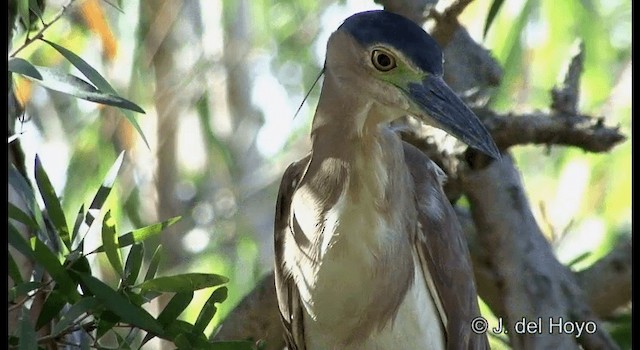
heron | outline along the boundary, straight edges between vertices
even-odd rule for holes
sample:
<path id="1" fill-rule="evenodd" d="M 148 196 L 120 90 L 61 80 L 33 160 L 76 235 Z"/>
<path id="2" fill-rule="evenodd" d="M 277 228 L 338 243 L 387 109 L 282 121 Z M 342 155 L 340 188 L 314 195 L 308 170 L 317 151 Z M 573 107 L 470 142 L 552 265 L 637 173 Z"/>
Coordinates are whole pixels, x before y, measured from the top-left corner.
<path id="1" fill-rule="evenodd" d="M 498 160 L 500 153 L 491 136 L 477 117 L 443 80 L 443 54 L 436 41 L 418 25 L 403 16 L 382 10 L 356 13 L 346 19 L 328 39 L 322 88 L 311 128 L 311 151 L 306 157 L 290 165 L 284 173 L 278 193 L 274 228 L 276 293 L 287 346 L 292 349 L 488 349 L 487 335 L 473 333 L 470 322 L 480 314 L 470 257 L 465 238 L 452 206 L 443 192 L 444 172 L 422 152 L 402 140 L 389 123 L 408 114 L 426 124 L 444 130 L 469 146 Z"/>

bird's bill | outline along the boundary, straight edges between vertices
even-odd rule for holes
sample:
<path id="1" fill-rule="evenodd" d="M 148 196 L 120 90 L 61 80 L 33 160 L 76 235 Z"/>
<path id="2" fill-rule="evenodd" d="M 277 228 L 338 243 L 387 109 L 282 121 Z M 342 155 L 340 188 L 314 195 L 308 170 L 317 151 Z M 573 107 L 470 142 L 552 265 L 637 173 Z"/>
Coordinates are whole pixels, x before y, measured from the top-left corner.
<path id="1" fill-rule="evenodd" d="M 435 126 L 444 130 L 468 145 L 496 159 L 500 159 L 500 153 L 491 136 L 478 118 L 465 104 L 447 85 L 440 77 L 429 75 L 420 83 L 409 83 L 408 88 L 408 94 L 414 103 L 411 112 L 428 124 Z"/>

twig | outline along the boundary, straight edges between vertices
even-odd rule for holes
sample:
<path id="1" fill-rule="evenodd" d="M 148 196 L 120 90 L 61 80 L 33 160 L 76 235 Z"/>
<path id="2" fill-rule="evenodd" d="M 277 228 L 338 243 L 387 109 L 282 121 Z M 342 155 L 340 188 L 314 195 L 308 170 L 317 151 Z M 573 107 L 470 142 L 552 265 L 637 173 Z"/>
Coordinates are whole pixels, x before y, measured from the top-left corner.
<path id="1" fill-rule="evenodd" d="M 567 69 L 562 85 L 554 87 L 551 92 L 552 98 L 551 108 L 556 111 L 563 113 L 576 114 L 578 107 L 578 101 L 580 92 L 579 88 L 580 80 L 584 64 L 584 53 L 585 49 L 584 42 L 580 41 L 578 44 L 577 53 L 572 58 Z"/>
<path id="2" fill-rule="evenodd" d="M 8 312 L 11 312 L 19 308 L 25 303 L 29 300 L 33 298 L 41 292 L 45 290 L 45 288 L 49 286 L 52 282 L 54 280 L 50 280 L 39 287 L 32 293 L 26 296 L 21 300 L 17 303 L 12 306 L 8 307 Z"/>
<path id="3" fill-rule="evenodd" d="M 29 38 L 28 34 L 24 43 L 9 56 L 14 58 L 18 53 L 31 44 L 35 41 L 43 38 L 44 32 L 62 17 L 66 11 L 68 7 L 70 7 L 75 0 L 68 0 L 67 4 L 63 5 L 59 12 L 55 16 L 48 24 L 44 24 L 43 20 L 43 26 L 34 37 Z"/>
<path id="4" fill-rule="evenodd" d="M 590 116 L 578 114 L 563 114 L 563 118 L 554 118 L 552 114 L 541 112 L 518 115 L 513 114 L 501 115 L 486 109 L 475 109 L 476 114 L 484 121 L 499 148 L 503 150 L 515 145 L 534 144 L 575 146 L 589 152 L 607 152 L 613 147 L 626 139 L 617 127 L 608 127 L 603 124 L 603 118 L 594 118 Z"/>

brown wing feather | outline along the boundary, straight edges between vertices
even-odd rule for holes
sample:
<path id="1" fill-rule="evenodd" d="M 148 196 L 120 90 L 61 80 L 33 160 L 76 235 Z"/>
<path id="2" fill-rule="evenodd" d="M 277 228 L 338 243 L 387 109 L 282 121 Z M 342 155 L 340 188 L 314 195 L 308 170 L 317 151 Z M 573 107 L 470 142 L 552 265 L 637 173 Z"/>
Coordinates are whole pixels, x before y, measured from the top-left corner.
<path id="1" fill-rule="evenodd" d="M 416 247 L 421 260 L 430 271 L 446 317 L 446 333 L 447 349 L 489 349 L 488 340 L 485 334 L 479 335 L 471 332 L 471 323 L 474 317 L 480 316 L 473 272 L 464 234 L 455 214 L 442 189 L 437 168 L 433 162 L 414 146 L 404 143 L 405 159 L 415 183 L 418 219 L 422 229 L 418 232 Z M 442 208 L 438 213 L 427 213 L 435 207 Z"/>
<path id="2" fill-rule="evenodd" d="M 285 339 L 287 346 L 290 350 L 305 350 L 304 338 L 303 317 L 298 291 L 291 276 L 283 271 L 284 261 L 284 242 L 287 235 L 291 235 L 291 239 L 293 238 L 290 226 L 290 209 L 292 196 L 304 172 L 310 158 L 309 156 L 299 161 L 291 164 L 284 173 L 280 186 L 276 204 L 274 231 L 275 257 L 275 284 L 281 318 L 284 327 Z"/>

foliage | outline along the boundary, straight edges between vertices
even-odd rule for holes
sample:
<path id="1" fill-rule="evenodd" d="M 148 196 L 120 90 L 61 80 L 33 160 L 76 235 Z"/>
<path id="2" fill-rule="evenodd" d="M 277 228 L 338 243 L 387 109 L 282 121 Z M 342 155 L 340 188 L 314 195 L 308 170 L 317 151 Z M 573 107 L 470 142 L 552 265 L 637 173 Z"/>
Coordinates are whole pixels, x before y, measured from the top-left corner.
<path id="1" fill-rule="evenodd" d="M 144 256 L 149 253 L 144 242 L 178 221 L 178 217 L 119 235 L 116 223 L 105 205 L 125 154 L 121 154 L 106 176 L 100 188 L 96 191 L 88 211 L 82 206 L 75 216 L 74 226 L 70 231 L 65 218 L 73 213 L 64 213 L 45 170 L 37 156 L 34 176 L 44 207 L 42 213 L 34 204 L 38 199 L 27 180 L 12 166 L 8 180 L 14 184 L 23 202 L 32 204 L 26 211 L 9 202 L 9 244 L 16 250 L 9 253 L 10 268 L 9 274 L 13 281 L 9 291 L 9 311 L 22 310 L 22 320 L 16 333 L 9 336 L 9 344 L 19 348 L 29 349 L 53 343 L 60 345 L 103 347 L 115 342 L 119 348 L 132 348 L 136 342 L 141 346 L 156 336 L 171 341 L 179 348 L 220 349 L 252 349 L 250 342 L 209 342 L 203 332 L 217 311 L 216 305 L 227 299 L 227 278 L 216 274 L 188 273 L 162 277 L 155 277 L 162 251 L 159 247 L 154 253 L 145 275 L 141 275 Z M 216 287 L 193 324 L 177 319 L 193 299 L 194 290 Z M 117 287 L 113 288 L 107 281 L 96 277 L 103 274 L 89 263 L 101 254 L 105 255 L 116 278 Z M 156 318 L 142 308 L 164 293 L 173 293 L 173 297 Z M 34 263 L 28 276 L 23 276 L 13 258 L 17 252 Z M 88 241 L 96 231 L 101 231 L 103 244 L 92 250 L 88 249 Z M 45 300 L 37 314 L 29 313 L 29 305 L 34 305 L 34 300 Z M 34 233 L 28 241 L 22 236 L 19 229 L 23 225 Z M 34 334 L 46 326 L 48 334 L 38 337 Z M 144 339 L 140 340 L 140 331 L 146 332 Z M 72 339 L 80 339 L 77 344 Z"/>
<path id="2" fill-rule="evenodd" d="M 9 170 L 9 183 L 17 194 L 17 201 L 9 203 L 8 233 L 10 246 L 9 255 L 9 312 L 19 312 L 20 320 L 17 329 L 12 329 L 8 339 L 9 348 L 32 349 L 55 346 L 104 348 L 114 346 L 125 349 L 140 347 L 155 337 L 170 341 L 180 349 L 253 349 L 253 343 L 244 341 L 210 342 L 204 331 L 216 314 L 219 304 L 227 300 L 229 279 L 214 273 L 187 273 L 156 277 L 162 255 L 162 245 L 154 249 L 147 241 L 182 219 L 176 217 L 121 234 L 108 202 L 124 159 L 122 151 L 96 190 L 88 210 L 83 204 L 76 213 L 65 210 L 40 159 L 36 154 L 32 177 L 38 191 L 13 163 Z M 43 32 L 60 18 L 72 0 L 47 24 L 42 18 L 42 8 L 35 1 L 17 0 L 19 21 L 28 29 L 25 43 L 13 52 L 8 61 L 8 70 L 50 89 L 93 102 L 121 108 L 129 121 L 148 145 L 146 138 L 130 111 L 145 113 L 138 105 L 120 96 L 101 74 L 83 59 L 62 45 L 44 39 Z M 56 50 L 86 77 L 87 81 L 55 67 L 39 66 L 15 55 L 37 40 L 46 43 Z M 212 289 L 195 322 L 191 323 L 178 319 L 191 303 L 195 290 Z M 173 295 L 156 318 L 144 308 L 158 298 Z M 91 249 L 91 241 L 96 241 L 99 234 L 103 245 Z M 95 264 L 104 257 L 108 260 L 109 270 L 103 271 L 104 264 Z M 28 34 L 39 29 L 34 17 L 42 23 L 42 27 L 31 39 Z M 19 138 L 18 134 L 9 136 L 9 144 Z M 142 276 L 145 255 L 149 262 Z M 68 219 L 72 219 L 73 227 L 68 226 Z"/>

